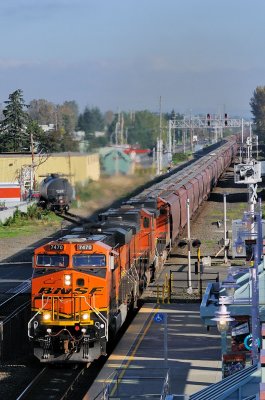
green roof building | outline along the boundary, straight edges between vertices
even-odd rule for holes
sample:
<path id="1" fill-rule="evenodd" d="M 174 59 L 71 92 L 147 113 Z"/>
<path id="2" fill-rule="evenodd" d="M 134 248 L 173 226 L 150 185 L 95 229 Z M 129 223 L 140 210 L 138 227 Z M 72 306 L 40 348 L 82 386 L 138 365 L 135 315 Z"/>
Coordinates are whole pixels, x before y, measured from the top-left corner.
<path id="1" fill-rule="evenodd" d="M 133 174 L 134 170 L 134 163 L 130 157 L 124 153 L 122 149 L 113 147 L 106 147 L 99 150 L 101 167 L 103 173 L 110 176 L 115 175 L 128 175 Z"/>

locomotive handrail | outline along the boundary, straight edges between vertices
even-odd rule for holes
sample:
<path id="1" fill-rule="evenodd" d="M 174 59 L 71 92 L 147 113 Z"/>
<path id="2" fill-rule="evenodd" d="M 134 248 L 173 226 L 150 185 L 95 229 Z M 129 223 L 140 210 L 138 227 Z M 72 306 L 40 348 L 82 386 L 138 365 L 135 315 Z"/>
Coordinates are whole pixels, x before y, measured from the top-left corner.
<path id="1" fill-rule="evenodd" d="M 50 297 L 51 300 L 53 298 L 51 296 L 47 296 L 47 301 L 44 305 L 43 303 L 45 295 L 43 293 L 42 298 L 42 308 L 40 309 L 44 309 L 44 308 L 48 302 Z"/>
<path id="2" fill-rule="evenodd" d="M 97 314 L 104 324 L 105 337 L 106 337 L 108 341 L 108 331 L 107 326 L 108 322 L 107 318 L 105 318 L 103 314 L 99 312 L 97 308 L 88 303 L 86 297 L 84 296 L 76 296 L 70 301 L 74 301 L 76 299 L 80 299 L 82 298 L 91 310 Z M 29 328 L 29 326 L 32 321 L 36 316 L 36 315 L 41 313 L 41 312 L 47 304 L 49 300 L 50 299 L 53 303 L 53 299 L 56 298 L 60 299 L 60 296 L 56 296 L 50 297 L 52 296 L 45 296 L 43 293 L 42 298 L 42 305 L 41 309 L 38 310 L 31 319 L 28 324 L 28 330 Z M 93 301 L 95 301 L 94 294 L 92 296 Z M 33 337 L 29 335 L 29 330 L 28 331 L 28 335 L 31 339 Z M 45 304 L 44 303 L 44 299 L 47 298 L 47 300 Z"/>
<path id="3" fill-rule="evenodd" d="M 87 301 L 85 297 L 86 296 L 79 296 L 84 298 L 86 303 L 98 316 L 104 323 L 105 336 L 108 341 L 108 319 L 94 307 L 90 304 Z M 95 296 L 93 293 L 92 298 L 95 303 Z"/>
<path id="4" fill-rule="evenodd" d="M 30 326 L 32 322 L 39 313 L 40 315 L 40 311 L 37 311 L 29 321 L 28 324 L 28 337 L 33 339 L 34 337 L 30 335 Z"/>

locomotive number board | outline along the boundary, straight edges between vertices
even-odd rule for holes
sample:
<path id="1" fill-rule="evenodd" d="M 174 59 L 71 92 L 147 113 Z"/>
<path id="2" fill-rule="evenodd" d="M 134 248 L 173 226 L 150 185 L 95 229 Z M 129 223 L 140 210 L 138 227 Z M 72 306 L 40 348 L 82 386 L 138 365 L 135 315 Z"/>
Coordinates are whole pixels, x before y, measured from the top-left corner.
<path id="1" fill-rule="evenodd" d="M 50 250 L 60 251 L 64 250 L 64 245 L 60 244 L 51 244 L 50 246 Z"/>
<path id="2" fill-rule="evenodd" d="M 93 245 L 91 244 L 77 244 L 76 246 L 76 250 L 78 251 L 91 250 L 93 249 Z"/>

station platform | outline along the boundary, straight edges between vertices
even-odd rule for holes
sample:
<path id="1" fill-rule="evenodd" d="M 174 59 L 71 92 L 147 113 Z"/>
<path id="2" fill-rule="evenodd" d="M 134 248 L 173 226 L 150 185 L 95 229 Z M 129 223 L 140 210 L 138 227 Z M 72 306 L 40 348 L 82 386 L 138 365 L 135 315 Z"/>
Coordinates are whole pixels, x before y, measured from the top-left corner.
<path id="1" fill-rule="evenodd" d="M 168 393 L 174 394 L 174 399 L 184 399 L 204 388 L 221 380 L 222 377 L 220 335 L 215 327 L 208 332 L 200 317 L 200 303 L 182 303 L 162 304 L 150 303 L 143 306 L 124 335 L 86 395 L 83 400 L 90 400 L 106 398 L 112 399 L 141 398 L 159 399 L 166 384 Z M 106 388 L 108 388 L 108 397 L 102 397 Z"/>

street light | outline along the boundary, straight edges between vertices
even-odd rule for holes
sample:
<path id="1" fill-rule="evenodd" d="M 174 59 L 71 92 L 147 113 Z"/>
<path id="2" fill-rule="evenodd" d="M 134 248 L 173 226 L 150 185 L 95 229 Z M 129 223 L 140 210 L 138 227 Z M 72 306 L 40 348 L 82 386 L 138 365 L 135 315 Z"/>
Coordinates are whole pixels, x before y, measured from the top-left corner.
<path id="1" fill-rule="evenodd" d="M 242 240 L 241 236 L 239 236 L 236 241 L 235 244 L 237 254 L 241 254 L 239 255 L 243 254 L 245 246 L 245 242 Z"/>
<path id="2" fill-rule="evenodd" d="M 230 315 L 230 313 L 227 309 L 226 304 L 228 304 L 228 298 L 225 296 L 220 296 L 219 298 L 219 302 L 220 306 L 218 310 L 218 311 L 215 312 L 215 318 L 212 318 L 212 320 L 217 322 L 217 328 L 221 335 L 221 342 L 222 364 L 222 375 L 224 375 L 223 372 L 223 355 L 227 353 L 227 338 L 226 333 L 229 327 L 230 322 L 234 321 L 234 317 L 233 319 Z"/>
<path id="3" fill-rule="evenodd" d="M 218 310 L 218 311 L 215 312 L 215 316 L 212 320 L 217 322 L 217 328 L 220 333 L 226 333 L 229 327 L 230 322 L 235 320 L 230 316 L 230 312 L 227 309 L 226 304 L 228 304 L 228 297 L 224 296 L 220 296 L 219 298 L 219 302 L 220 306 Z"/>

